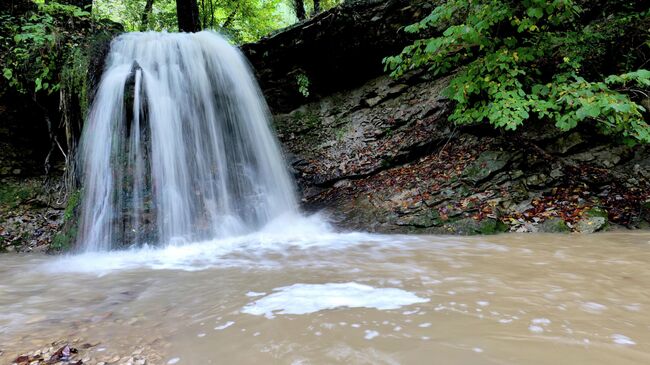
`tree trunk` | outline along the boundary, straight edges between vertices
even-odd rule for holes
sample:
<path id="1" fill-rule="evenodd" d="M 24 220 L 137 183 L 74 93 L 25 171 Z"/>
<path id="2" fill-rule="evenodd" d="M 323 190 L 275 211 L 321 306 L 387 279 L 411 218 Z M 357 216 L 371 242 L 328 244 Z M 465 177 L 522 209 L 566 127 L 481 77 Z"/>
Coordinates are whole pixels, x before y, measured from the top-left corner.
<path id="1" fill-rule="evenodd" d="M 304 4 L 304 0 L 293 0 L 294 2 L 294 8 L 296 15 L 297 19 L 301 21 L 306 19 L 306 14 Z"/>
<path id="2" fill-rule="evenodd" d="M 147 0 L 145 6 L 144 11 L 142 15 L 140 30 L 143 31 L 147 30 L 148 26 L 149 18 L 152 11 L 154 0 Z"/>
<path id="3" fill-rule="evenodd" d="M 314 14 L 317 14 L 321 12 L 320 1 L 321 0 L 313 0 L 314 6 Z"/>
<path id="4" fill-rule="evenodd" d="M 178 27 L 180 32 L 196 32 L 200 30 L 199 14 L 197 0 L 176 0 L 177 11 Z"/>
<path id="5" fill-rule="evenodd" d="M 239 9 L 239 6 L 236 6 L 235 8 L 229 15 L 225 21 L 222 26 L 222 28 L 228 29 L 234 20 L 236 16 Z"/>

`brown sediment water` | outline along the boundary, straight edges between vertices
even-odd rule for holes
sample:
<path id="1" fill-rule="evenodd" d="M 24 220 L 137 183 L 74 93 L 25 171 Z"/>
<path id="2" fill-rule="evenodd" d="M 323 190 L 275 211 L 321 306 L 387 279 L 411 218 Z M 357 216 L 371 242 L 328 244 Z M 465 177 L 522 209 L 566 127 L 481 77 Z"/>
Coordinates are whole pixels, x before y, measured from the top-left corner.
<path id="1" fill-rule="evenodd" d="M 129 355 L 140 347 L 158 354 L 148 363 L 207 364 L 487 364 L 650 364 L 650 233 L 617 233 L 589 235 L 506 235 L 482 237 L 335 235 L 283 242 L 217 241 L 174 247 L 60 257 L 0 255 L 0 363 L 10 363 L 16 355 L 60 338 L 82 338 L 95 346 L 88 351 L 98 360 L 103 354 Z"/>

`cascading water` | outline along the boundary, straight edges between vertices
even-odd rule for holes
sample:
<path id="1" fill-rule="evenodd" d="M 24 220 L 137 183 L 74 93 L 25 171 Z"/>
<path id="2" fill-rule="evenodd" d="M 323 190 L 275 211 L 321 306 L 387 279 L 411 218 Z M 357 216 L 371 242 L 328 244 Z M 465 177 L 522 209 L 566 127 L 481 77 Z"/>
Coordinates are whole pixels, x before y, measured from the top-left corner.
<path id="1" fill-rule="evenodd" d="M 269 114 L 262 95 L 243 56 L 217 33 L 176 34 L 147 32 L 124 34 L 113 41 L 104 74 L 82 136 L 81 155 L 83 194 L 77 244 L 87 251 L 98 251 L 132 244 L 182 242 L 248 233 L 259 228 L 275 217 L 298 212 L 292 181 L 285 166 L 278 144 L 269 126 Z"/>

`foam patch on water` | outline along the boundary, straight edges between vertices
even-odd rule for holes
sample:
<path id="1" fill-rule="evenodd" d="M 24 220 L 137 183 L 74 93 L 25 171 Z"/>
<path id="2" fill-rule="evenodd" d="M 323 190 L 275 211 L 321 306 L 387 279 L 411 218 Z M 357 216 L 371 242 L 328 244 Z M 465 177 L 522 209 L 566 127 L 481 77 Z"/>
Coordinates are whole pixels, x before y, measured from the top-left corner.
<path id="1" fill-rule="evenodd" d="M 611 337 L 614 343 L 620 345 L 634 345 L 637 343 L 627 336 L 620 334 L 615 334 L 611 336 Z"/>
<path id="2" fill-rule="evenodd" d="M 269 318 L 273 318 L 275 314 L 291 314 L 298 315 L 314 313 L 323 310 L 343 307 L 354 308 L 374 308 L 380 310 L 386 310 L 395 309 L 412 304 L 428 302 L 428 298 L 422 298 L 410 292 L 395 288 L 377 288 L 352 282 L 346 283 L 308 284 L 295 284 L 290 286 L 274 289 L 274 293 L 264 297 L 243 307 L 240 312 L 255 315 L 263 315 Z"/>
<path id="3" fill-rule="evenodd" d="M 316 215 L 308 216 L 291 215 L 281 217 L 271 222 L 260 231 L 244 235 L 184 244 L 172 244 L 162 247 L 147 246 L 119 251 L 101 252 L 93 252 L 64 256 L 48 262 L 41 267 L 45 272 L 71 272 L 94 273 L 101 275 L 114 271 L 142 268 L 195 271 L 217 266 L 231 267 L 251 265 L 258 267 L 279 265 L 278 263 L 265 258 L 269 253 L 311 249 L 335 250 L 370 242 L 381 242 L 398 244 L 407 240 L 416 240 L 411 238 L 363 233 L 358 232 L 340 233 L 334 231 L 322 216 Z"/>

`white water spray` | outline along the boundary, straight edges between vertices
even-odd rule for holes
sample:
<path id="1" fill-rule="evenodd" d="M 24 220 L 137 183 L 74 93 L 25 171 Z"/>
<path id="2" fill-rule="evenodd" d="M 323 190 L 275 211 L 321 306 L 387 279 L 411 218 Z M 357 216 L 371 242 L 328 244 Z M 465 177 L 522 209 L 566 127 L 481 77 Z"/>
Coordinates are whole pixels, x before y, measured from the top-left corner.
<path id="1" fill-rule="evenodd" d="M 176 34 L 148 32 L 124 34 L 113 41 L 104 74 L 82 136 L 81 153 L 83 194 L 77 244 L 87 251 L 99 251 L 136 244 L 151 243 L 169 244 L 244 234 L 257 230 L 271 220 L 284 215 L 298 214 L 293 185 L 276 140 L 269 126 L 269 113 L 262 95 L 243 56 L 224 39 L 215 33 Z"/>

